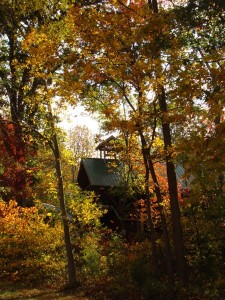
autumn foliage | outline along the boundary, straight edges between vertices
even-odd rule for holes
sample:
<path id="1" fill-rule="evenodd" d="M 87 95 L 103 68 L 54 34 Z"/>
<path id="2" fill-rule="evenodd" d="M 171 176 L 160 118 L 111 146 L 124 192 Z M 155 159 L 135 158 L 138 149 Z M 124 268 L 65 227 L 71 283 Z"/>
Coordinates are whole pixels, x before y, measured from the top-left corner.
<path id="1" fill-rule="evenodd" d="M 1 125 L 0 136 L 0 153 L 1 157 L 0 186 L 0 190 L 1 196 L 5 201 L 9 201 L 11 199 L 15 199 L 20 205 L 24 206 L 28 206 L 32 204 L 32 190 L 31 186 L 33 182 L 35 170 L 29 165 L 29 161 L 36 155 L 36 151 L 34 146 L 29 140 L 30 137 L 19 131 L 21 130 L 20 126 L 16 125 L 11 122 L 4 121 Z"/>
<path id="2" fill-rule="evenodd" d="M 0 186 L 0 280 L 5 281 L 32 283 L 43 279 L 52 280 L 64 273 L 65 255 L 63 248 L 62 229 L 63 223 L 69 270 L 68 277 L 72 287 L 79 281 L 87 289 L 96 292 L 97 287 L 112 299 L 221 299 L 224 294 L 225 219 L 224 182 L 224 97 L 225 93 L 224 30 L 225 4 L 220 0 L 150 0 L 124 1 L 20 0 L 16 1 L 1 0 L 0 8 Z M 97 112 L 105 133 L 118 132 L 121 140 L 116 154 L 124 166 L 120 174 L 121 186 L 114 188 L 109 198 L 116 209 L 120 210 L 117 232 L 124 226 L 123 219 L 129 218 L 142 223 L 142 235 L 133 235 L 129 242 L 117 233 L 103 227 L 100 221 L 105 211 L 97 206 L 100 198 L 93 194 L 81 192 L 75 185 L 76 164 L 83 155 L 91 155 L 87 151 L 88 143 L 82 141 L 87 132 L 81 129 L 72 133 L 69 153 L 57 122 L 68 103 L 71 108 L 79 102 L 91 112 Z M 35 202 L 35 198 L 61 207 L 58 216 L 47 223 L 46 211 Z M 183 179 L 188 179 L 186 189 L 181 192 L 175 168 L 179 164 L 184 167 Z"/>
<path id="3" fill-rule="evenodd" d="M 0 275 L 0 281 L 18 282 L 22 282 L 25 284 L 29 284 L 33 283 L 42 285 L 44 280 L 46 284 L 51 283 L 54 277 L 60 278 L 64 276 L 64 271 L 65 265 L 63 248 L 62 229 L 61 224 L 57 222 L 57 226 L 53 227 L 43 221 L 47 213 L 40 214 L 38 208 L 34 207 L 30 208 L 25 208 L 19 207 L 15 201 L 11 201 L 7 204 L 1 201 L 0 202 Z"/>

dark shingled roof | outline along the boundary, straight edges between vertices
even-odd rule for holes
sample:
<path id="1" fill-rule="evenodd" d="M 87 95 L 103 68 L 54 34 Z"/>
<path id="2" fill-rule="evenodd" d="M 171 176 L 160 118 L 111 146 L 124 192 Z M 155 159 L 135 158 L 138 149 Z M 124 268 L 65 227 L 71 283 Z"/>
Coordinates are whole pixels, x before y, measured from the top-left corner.
<path id="1" fill-rule="evenodd" d="M 119 164 L 117 160 L 113 159 L 90 158 L 86 158 L 81 160 L 80 165 L 80 169 L 78 175 L 78 182 L 81 186 L 85 187 L 89 186 L 102 187 L 110 187 L 117 186 L 119 183 L 120 177 L 116 170 L 118 168 Z"/>

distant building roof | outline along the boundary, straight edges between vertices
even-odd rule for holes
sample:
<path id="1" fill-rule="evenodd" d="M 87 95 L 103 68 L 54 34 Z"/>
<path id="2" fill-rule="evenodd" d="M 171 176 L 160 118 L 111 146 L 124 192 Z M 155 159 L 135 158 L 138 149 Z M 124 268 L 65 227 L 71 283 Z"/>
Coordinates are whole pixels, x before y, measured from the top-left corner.
<path id="1" fill-rule="evenodd" d="M 96 150 L 104 150 L 109 148 L 111 150 L 113 148 L 111 144 L 110 146 L 110 142 L 116 140 L 116 138 L 112 135 L 110 136 L 106 139 L 100 143 L 99 144 L 96 148 Z"/>
<path id="2" fill-rule="evenodd" d="M 98 145 L 95 150 L 98 150 L 100 155 L 100 158 L 105 158 L 116 159 L 116 154 L 118 153 L 118 149 L 116 149 L 114 142 L 117 139 L 112 135 L 100 143 Z"/>
<path id="3" fill-rule="evenodd" d="M 120 179 L 120 177 L 116 170 L 118 170 L 119 163 L 117 160 L 113 159 L 90 158 L 84 158 L 86 159 L 82 159 L 80 163 L 80 167 L 77 181 L 81 188 L 102 187 L 109 187 L 118 186 Z"/>

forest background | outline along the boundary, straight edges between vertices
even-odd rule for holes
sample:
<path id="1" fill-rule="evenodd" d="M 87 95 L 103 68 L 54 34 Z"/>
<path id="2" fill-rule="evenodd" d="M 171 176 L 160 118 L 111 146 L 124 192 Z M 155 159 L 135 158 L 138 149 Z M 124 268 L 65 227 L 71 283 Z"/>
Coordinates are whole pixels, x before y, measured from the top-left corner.
<path id="1" fill-rule="evenodd" d="M 224 292 L 225 236 L 224 169 L 224 91 L 225 87 L 224 58 L 224 37 L 225 5 L 222 0 L 146 1 L 56 0 L 2 0 L 0 4 L 0 134 L 0 194 L 0 238 L 0 277 L 2 282 L 16 282 L 23 285 L 51 285 L 81 288 L 100 299 L 196 299 L 223 299 Z M 129 242 L 119 232 L 102 225 L 101 217 L 106 213 L 94 192 L 81 191 L 75 181 L 81 157 L 93 156 L 94 140 L 99 142 L 99 137 L 93 137 L 85 126 L 74 128 L 69 134 L 58 127 L 62 110 L 82 105 L 91 113 L 97 112 L 104 133 L 118 132 L 118 137 L 114 145 L 123 167 L 120 186 L 112 195 L 119 197 L 126 209 L 127 216 L 134 216 L 146 224 L 146 231 Z M 183 190 L 176 176 L 176 165 L 182 165 L 185 171 L 183 178 L 188 186 Z M 60 212 L 47 210 L 42 205 L 46 202 L 60 208 Z"/>

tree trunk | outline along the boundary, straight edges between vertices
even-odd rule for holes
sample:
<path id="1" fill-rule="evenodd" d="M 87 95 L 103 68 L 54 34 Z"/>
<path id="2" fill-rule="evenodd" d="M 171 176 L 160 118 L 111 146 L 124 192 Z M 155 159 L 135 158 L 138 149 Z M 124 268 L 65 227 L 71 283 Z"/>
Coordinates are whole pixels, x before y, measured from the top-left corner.
<path id="1" fill-rule="evenodd" d="M 145 149 L 142 149 L 143 156 L 144 160 L 145 170 L 145 191 L 146 195 L 147 213 L 147 224 L 150 231 L 151 240 L 152 248 L 152 259 L 154 275 L 156 279 L 159 277 L 158 266 L 159 257 L 157 251 L 156 241 L 156 237 L 155 230 L 152 218 L 151 201 L 150 197 L 149 180 L 149 169 L 146 155 L 145 154 Z"/>
<path id="2" fill-rule="evenodd" d="M 159 185 L 157 178 L 152 160 L 149 154 L 148 164 L 149 162 L 149 167 L 151 175 L 154 185 L 154 189 L 157 199 L 158 208 L 159 208 L 160 217 L 162 224 L 163 237 L 165 245 L 166 266 L 167 268 L 168 279 L 170 283 L 173 283 L 174 281 L 173 267 L 172 260 L 171 249 L 169 235 L 167 227 L 167 224 L 162 205 L 162 197 Z"/>
<path id="3" fill-rule="evenodd" d="M 181 221 L 179 205 L 178 200 L 177 181 L 174 164 L 172 160 L 171 149 L 172 144 L 171 137 L 170 125 L 168 121 L 166 121 L 164 117 L 167 113 L 167 106 L 165 90 L 163 85 L 159 85 L 157 94 L 160 111 L 162 115 L 162 128 L 164 144 L 164 148 L 166 153 L 166 158 L 165 156 L 166 163 L 167 175 L 169 191 L 170 203 L 171 213 L 171 217 L 173 232 L 173 237 L 176 259 L 176 267 L 179 279 L 185 284 L 187 283 L 186 262 L 185 264 L 184 246 L 183 235 Z M 148 0 L 149 7 L 155 15 L 159 13 L 158 8 L 158 0 Z M 161 56 L 160 47 L 157 51 L 159 60 Z M 156 77 L 161 77 L 160 71 L 156 72 Z"/>
<path id="4" fill-rule="evenodd" d="M 70 236 L 69 228 L 65 203 L 64 188 L 62 172 L 61 165 L 61 157 L 58 142 L 57 136 L 55 131 L 54 120 L 50 104 L 48 105 L 49 119 L 50 126 L 52 130 L 51 141 L 49 141 L 50 148 L 52 149 L 54 155 L 55 163 L 56 174 L 58 185 L 58 196 L 60 205 L 60 209 L 63 223 L 64 235 L 67 259 L 68 267 L 68 275 L 69 287 L 72 288 L 76 288 L 76 274 L 73 254 L 71 241 Z"/>
<path id="5" fill-rule="evenodd" d="M 147 148 L 147 144 L 143 134 L 139 129 L 139 134 L 141 138 L 142 150 L 143 156 L 147 157 L 144 159 L 147 166 L 148 173 L 150 172 L 154 185 L 154 191 L 156 195 L 160 216 L 162 224 L 163 237 L 165 245 L 166 266 L 167 270 L 168 279 L 170 283 L 174 283 L 174 277 L 172 263 L 172 259 L 170 243 L 169 237 L 166 220 L 165 217 L 162 206 L 161 207 L 162 201 L 162 197 L 159 185 L 152 160 L 150 154 L 150 150 L 148 146 Z"/>
<path id="6" fill-rule="evenodd" d="M 54 153 L 55 163 L 56 173 L 58 184 L 58 195 L 59 199 L 62 218 L 64 231 L 64 237 L 67 256 L 68 268 L 68 273 L 69 285 L 72 289 L 76 287 L 76 275 L 74 261 L 71 242 L 69 228 L 67 217 L 66 209 L 65 207 L 64 190 L 63 179 L 62 175 L 61 166 L 60 152 L 59 150 L 57 137 L 55 133 L 53 133 L 52 140 L 53 145 L 52 149 Z"/>
<path id="7" fill-rule="evenodd" d="M 163 133 L 164 147 L 166 154 L 165 161 L 166 159 L 166 164 L 168 184 L 170 201 L 171 213 L 171 217 L 173 232 L 173 236 L 174 244 L 176 259 L 176 265 L 178 276 L 182 280 L 183 284 L 186 284 L 187 279 L 185 258 L 184 249 L 184 245 L 182 228 L 181 221 L 180 211 L 178 198 L 177 181 L 174 162 L 172 160 L 171 150 L 172 142 L 170 128 L 170 124 L 162 118 L 162 129 Z M 161 87 L 161 90 L 158 96 L 159 104 L 161 112 L 163 116 L 167 113 L 167 108 L 166 97 L 164 87 Z"/>

